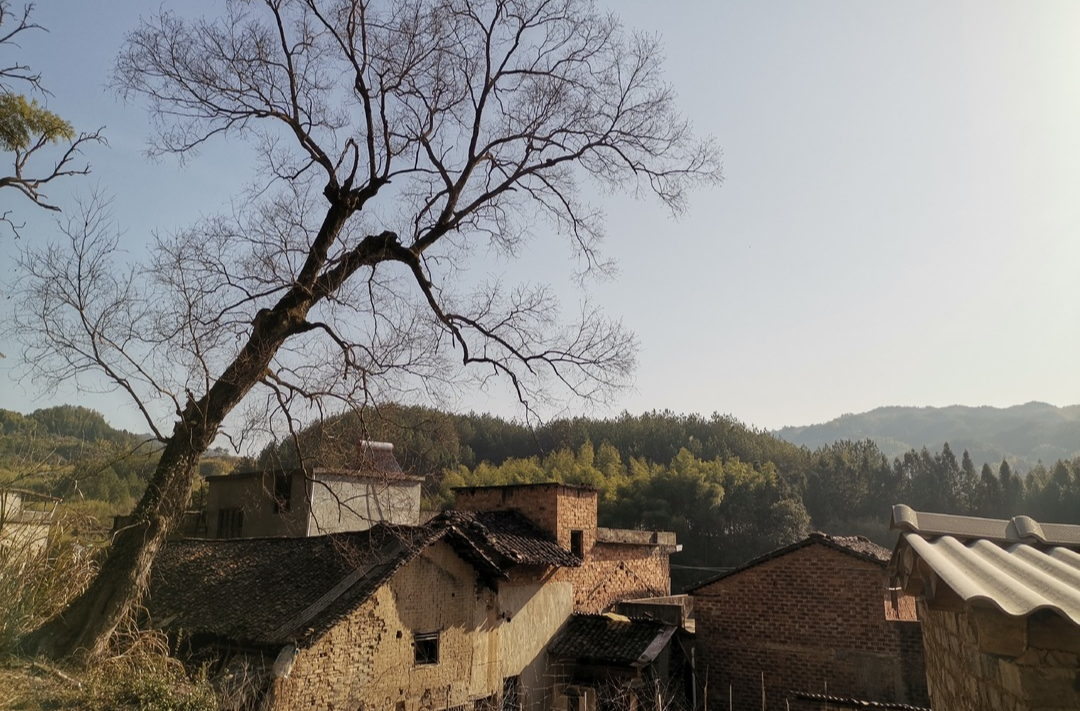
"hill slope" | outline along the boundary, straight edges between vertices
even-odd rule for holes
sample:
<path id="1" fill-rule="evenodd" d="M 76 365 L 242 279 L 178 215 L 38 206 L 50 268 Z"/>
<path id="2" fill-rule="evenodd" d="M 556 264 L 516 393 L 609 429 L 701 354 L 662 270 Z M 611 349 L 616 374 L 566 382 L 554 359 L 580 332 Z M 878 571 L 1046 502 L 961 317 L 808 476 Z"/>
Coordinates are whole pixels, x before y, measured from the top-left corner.
<path id="1" fill-rule="evenodd" d="M 924 446 L 935 452 L 947 441 L 956 453 L 967 449 L 975 462 L 997 462 L 1006 456 L 1019 470 L 1026 471 L 1040 460 L 1046 464 L 1080 453 L 1080 405 L 1059 407 L 1039 402 L 1030 403 L 1005 408 L 958 406 L 940 407 L 883 407 L 861 414 L 846 414 L 827 423 L 807 426 L 782 428 L 774 433 L 786 441 L 815 448 L 840 440 L 872 439 L 890 459 L 912 449 L 920 449 Z"/>

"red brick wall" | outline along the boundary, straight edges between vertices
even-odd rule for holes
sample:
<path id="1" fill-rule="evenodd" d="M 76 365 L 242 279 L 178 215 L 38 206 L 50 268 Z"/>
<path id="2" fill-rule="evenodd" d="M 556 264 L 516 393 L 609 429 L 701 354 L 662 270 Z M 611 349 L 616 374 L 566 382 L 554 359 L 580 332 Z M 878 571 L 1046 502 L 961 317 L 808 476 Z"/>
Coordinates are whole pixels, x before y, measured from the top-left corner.
<path id="1" fill-rule="evenodd" d="M 708 685 L 709 704 L 727 710 L 730 687 L 735 709 L 761 709 L 762 673 L 768 710 L 784 711 L 790 698 L 792 710 L 800 708 L 792 698 L 797 691 L 828 693 L 833 696 L 927 705 L 921 634 L 916 622 L 886 621 L 884 609 L 884 567 L 849 555 L 819 543 L 811 544 L 722 579 L 694 592 L 699 679 Z"/>

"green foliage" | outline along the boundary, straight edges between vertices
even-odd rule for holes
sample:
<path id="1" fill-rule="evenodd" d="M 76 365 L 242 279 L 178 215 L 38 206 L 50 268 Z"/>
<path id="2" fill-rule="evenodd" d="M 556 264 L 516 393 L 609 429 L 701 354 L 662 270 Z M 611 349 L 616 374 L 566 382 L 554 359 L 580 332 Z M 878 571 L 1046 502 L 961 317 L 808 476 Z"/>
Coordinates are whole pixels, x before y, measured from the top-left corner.
<path id="1" fill-rule="evenodd" d="M 71 124 L 43 107 L 35 100 L 27 101 L 25 96 L 9 93 L 0 93 L 0 148 L 7 151 L 26 150 L 39 141 L 56 143 L 75 140 L 75 132 Z"/>

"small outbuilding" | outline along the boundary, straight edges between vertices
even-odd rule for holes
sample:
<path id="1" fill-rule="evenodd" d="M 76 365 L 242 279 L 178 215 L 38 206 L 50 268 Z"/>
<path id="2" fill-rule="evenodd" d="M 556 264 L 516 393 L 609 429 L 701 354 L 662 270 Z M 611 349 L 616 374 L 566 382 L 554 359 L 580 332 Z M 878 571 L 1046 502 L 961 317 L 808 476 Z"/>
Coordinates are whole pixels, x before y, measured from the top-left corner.
<path id="1" fill-rule="evenodd" d="M 916 512 L 903 504 L 893 507 L 891 526 L 901 532 L 889 568 L 895 587 L 907 594 L 917 596 L 922 623 L 930 697 L 934 708 L 955 711 L 1054 711 L 1080 708 L 1080 525 L 1042 524 L 1024 515 L 1001 520 Z"/>

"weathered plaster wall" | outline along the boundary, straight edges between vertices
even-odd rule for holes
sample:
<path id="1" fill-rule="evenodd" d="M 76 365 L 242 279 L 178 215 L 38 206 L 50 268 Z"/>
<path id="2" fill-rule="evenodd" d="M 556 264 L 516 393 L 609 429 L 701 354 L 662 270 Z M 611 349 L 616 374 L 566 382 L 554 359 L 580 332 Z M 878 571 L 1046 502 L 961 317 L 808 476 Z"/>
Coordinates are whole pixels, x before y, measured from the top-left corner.
<path id="1" fill-rule="evenodd" d="M 728 709 L 729 685 L 735 709 L 761 709 L 762 673 L 769 711 L 786 711 L 786 700 L 801 692 L 828 693 L 835 696 L 926 705 L 922 644 L 917 622 L 886 621 L 884 607 L 884 572 L 882 567 L 821 545 L 809 545 L 714 582 L 694 592 L 699 680 L 707 681 L 710 706 Z"/>
<path id="2" fill-rule="evenodd" d="M 1038 613 L 1030 618 L 1009 618 L 994 610 L 968 608 L 962 612 L 933 610 L 923 605 L 919 609 L 923 623 L 929 690 L 933 708 L 954 711 L 1061 711 L 1080 708 L 1080 628 L 1049 611 Z"/>
<path id="3" fill-rule="evenodd" d="M 366 530 L 379 521 L 397 524 L 417 525 L 419 521 L 420 491 L 420 482 L 385 481 L 341 475 L 319 474 L 310 483 L 310 514 L 309 535 Z"/>
<path id="4" fill-rule="evenodd" d="M 442 543 L 432 546 L 401 570 L 369 600 L 310 648 L 299 651 L 289 678 L 276 681 L 273 709 L 394 709 L 398 711 L 454 707 L 499 694 L 507 677 L 520 676 L 527 708 L 545 708 L 547 681 L 544 647 L 572 611 L 572 593 L 568 585 L 524 574 L 502 584 L 498 594 L 476 585 L 474 569 L 455 555 L 450 547 Z M 415 664 L 413 633 L 439 631 L 439 663 L 427 665 Z"/>
<path id="5" fill-rule="evenodd" d="M 208 491 L 207 506 L 208 537 L 218 538 L 218 510 L 225 508 L 241 508 L 243 512 L 243 537 L 299 536 L 365 530 L 378 521 L 415 525 L 419 523 L 420 483 L 409 481 L 384 481 L 341 474 L 318 473 L 310 477 L 295 471 L 290 477 L 290 505 L 288 511 L 276 511 L 274 495 L 275 475 L 271 471 L 256 475 L 233 475 L 213 478 Z"/>

